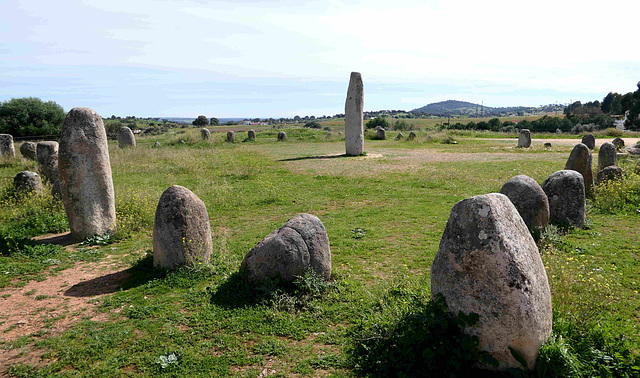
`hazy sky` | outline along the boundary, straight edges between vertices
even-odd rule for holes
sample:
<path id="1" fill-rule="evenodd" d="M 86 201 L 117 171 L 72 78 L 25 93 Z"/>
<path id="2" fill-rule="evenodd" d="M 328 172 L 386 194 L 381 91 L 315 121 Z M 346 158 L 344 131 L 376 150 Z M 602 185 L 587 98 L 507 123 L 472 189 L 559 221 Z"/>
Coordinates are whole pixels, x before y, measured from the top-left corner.
<path id="1" fill-rule="evenodd" d="M 29 96 L 55 101 L 68 110 L 77 106 L 88 106 L 103 114 L 147 116 L 286 117 L 343 113 L 350 71 L 361 71 L 365 86 L 365 110 L 412 109 L 434 102 L 453 99 L 493 106 L 534 106 L 558 102 L 601 100 L 610 91 L 625 93 L 635 90 L 640 76 L 640 51 L 636 42 L 640 1 L 614 0 L 599 2 L 556 0 L 519 1 L 515 0 L 327 1 L 284 0 L 182 1 L 136 0 L 0 0 L 0 101 Z"/>

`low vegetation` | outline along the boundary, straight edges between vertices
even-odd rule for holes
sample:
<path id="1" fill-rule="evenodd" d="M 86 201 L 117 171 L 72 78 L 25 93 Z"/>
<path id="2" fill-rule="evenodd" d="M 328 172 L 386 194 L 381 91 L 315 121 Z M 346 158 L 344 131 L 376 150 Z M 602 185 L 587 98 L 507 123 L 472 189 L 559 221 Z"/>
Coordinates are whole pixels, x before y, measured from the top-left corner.
<path id="1" fill-rule="evenodd" d="M 43 280 L 83 261 L 98 265 L 111 258 L 126 265 L 120 290 L 94 298 L 99 318 L 87 313 L 63 332 L 51 332 L 51 325 L 63 320 L 52 317 L 41 330 L 8 341 L 0 332 L 0 353 L 41 356 L 10 365 L 6 374 L 23 377 L 58 376 L 336 376 L 377 376 L 466 375 L 476 362 L 488 358 L 476 350 L 477 341 L 460 333 L 459 326 L 477 321 L 474 317 L 450 316 L 441 300 L 431 298 L 429 269 L 452 206 L 462 198 L 498 191 L 504 182 L 518 174 L 527 174 L 540 183 L 552 173 L 563 168 L 572 146 L 557 144 L 552 148 L 515 149 L 514 134 L 491 133 L 492 139 L 480 139 L 486 132 L 419 131 L 415 141 L 367 140 L 367 156 L 343 157 L 344 141 L 333 124 L 333 136 L 315 128 L 287 128 L 287 142 L 275 142 L 278 129 L 268 126 L 258 132 L 256 142 L 225 143 L 225 132 L 213 133 L 210 141 L 201 141 L 198 129 L 176 129 L 161 135 L 139 136 L 137 149 L 121 150 L 111 141 L 110 152 L 117 203 L 118 228 L 115 234 L 68 248 L 35 243 L 30 237 L 67 230 L 63 207 L 52 196 L 20 197 L 11 190 L 13 176 L 22 169 L 36 170 L 34 165 L 21 159 L 4 159 L 0 167 L 0 285 L 6 290 L 24 285 L 28 280 Z M 630 377 L 640 375 L 640 293 L 640 261 L 638 257 L 640 186 L 637 176 L 630 174 L 625 181 L 599 186 L 589 206 L 588 227 L 584 230 L 548 228 L 538 243 L 553 295 L 554 327 L 552 338 L 542 347 L 536 372 L 513 371 L 504 376 L 564 377 L 601 376 Z M 237 271 L 243 256 L 263 237 L 301 211 L 317 215 L 325 224 L 331 245 L 333 272 L 328 282 L 308 273 L 287 287 L 271 280 L 255 286 L 247 283 Z M 206 203 L 211 221 L 214 254 L 210 263 L 169 272 L 153 269 L 151 239 L 154 211 L 160 195 L 172 183 L 188 187 Z M 636 162 L 632 158 L 619 163 L 632 173 Z M 459 143 L 442 144 L 447 137 Z M 161 148 L 150 148 L 157 141 Z"/>

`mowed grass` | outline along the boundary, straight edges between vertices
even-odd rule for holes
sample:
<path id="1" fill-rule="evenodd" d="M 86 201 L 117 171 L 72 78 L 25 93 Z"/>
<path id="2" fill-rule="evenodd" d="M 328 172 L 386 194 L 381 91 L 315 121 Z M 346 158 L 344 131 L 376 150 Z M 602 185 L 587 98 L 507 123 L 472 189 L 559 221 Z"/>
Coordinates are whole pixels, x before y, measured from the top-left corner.
<path id="1" fill-rule="evenodd" d="M 328 139 L 325 132 L 303 129 L 286 129 L 288 140 L 276 143 L 277 130 L 260 131 L 256 142 L 241 142 L 247 135 L 239 132 L 235 144 L 224 143 L 225 133 L 213 133 L 211 141 L 201 141 L 197 128 L 182 133 L 138 139 L 137 149 L 121 150 L 111 141 L 110 155 L 117 201 L 119 228 L 114 244 L 71 252 L 58 248 L 21 254 L 20 248 L 31 248 L 24 238 L 45 232 L 60 232 L 64 226 L 63 209 L 49 201 L 28 204 L 11 196 L 9 187 L 16 172 L 36 166 L 19 158 L 0 164 L 0 187 L 4 189 L 0 228 L 3 238 L 17 241 L 0 255 L 0 283 L 4 286 L 21 285 L 28 279 L 42 279 L 81 260 L 99 262 L 107 256 L 116 256 L 129 266 L 130 279 L 122 283 L 122 290 L 97 299 L 104 321 L 93 321 L 89 315 L 62 334 L 50 335 L 46 329 L 11 342 L 0 338 L 0 348 L 42 354 L 40 362 L 15 364 L 8 371 L 14 376 L 260 376 L 360 376 L 347 353 L 353 345 L 352 326 L 368 321 L 393 322 L 410 303 L 429 301 L 429 271 L 452 206 L 458 201 L 471 196 L 498 191 L 509 178 L 519 174 L 529 175 L 541 184 L 551 173 L 563 169 L 571 147 L 515 149 L 510 141 L 489 141 L 457 136 L 458 145 L 440 144 L 441 134 L 420 133 L 417 141 L 366 140 L 366 156 L 344 157 L 344 140 L 335 135 Z M 603 340 L 591 343 L 596 356 L 592 362 L 615 375 L 623 362 L 638 357 L 640 342 L 640 311 L 639 214 L 634 210 L 612 214 L 590 211 L 588 229 L 549 233 L 540 245 L 552 290 L 557 334 L 571 340 L 593 331 Z M 273 285 L 250 286 L 238 277 L 238 268 L 245 254 L 261 239 L 297 213 L 316 214 L 326 226 L 331 246 L 333 274 L 331 282 L 317 285 L 311 278 L 289 289 Z M 206 203 L 211 224 L 214 249 L 211 263 L 168 273 L 152 269 L 152 226 L 156 202 L 169 185 L 183 185 L 195 193 Z M 29 214 L 42 218 L 36 207 L 45 205 L 54 217 L 37 229 L 24 225 Z M 150 148 L 158 140 L 161 148 Z"/>

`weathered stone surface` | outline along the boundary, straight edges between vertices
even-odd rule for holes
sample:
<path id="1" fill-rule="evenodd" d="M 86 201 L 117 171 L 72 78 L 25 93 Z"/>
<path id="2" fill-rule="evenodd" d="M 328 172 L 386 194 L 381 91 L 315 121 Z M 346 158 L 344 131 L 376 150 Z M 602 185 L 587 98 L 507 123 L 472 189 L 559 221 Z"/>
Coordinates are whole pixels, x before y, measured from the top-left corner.
<path id="1" fill-rule="evenodd" d="M 525 148 L 526 148 L 530 147 L 531 143 L 531 135 L 530 130 L 526 129 L 521 129 L 519 134 L 518 143 L 518 147 Z"/>
<path id="2" fill-rule="evenodd" d="M 351 72 L 345 105 L 345 138 L 346 154 L 352 156 L 361 155 L 364 151 L 364 129 L 363 118 L 364 96 L 364 88 L 361 74 L 358 72 Z"/>
<path id="3" fill-rule="evenodd" d="M 248 134 L 247 139 L 250 141 L 254 141 L 256 138 L 256 132 L 253 130 L 249 130 L 247 136 Z"/>
<path id="4" fill-rule="evenodd" d="M 14 157 L 15 155 L 15 150 L 13 142 L 13 137 L 9 134 L 0 134 L 0 156 L 7 156 Z"/>
<path id="5" fill-rule="evenodd" d="M 624 175 L 624 171 L 620 166 L 611 165 L 604 168 L 597 173 L 597 179 L 598 185 L 607 181 L 613 181 L 622 179 Z"/>
<path id="6" fill-rule="evenodd" d="M 277 140 L 279 141 L 283 141 L 286 140 L 287 137 L 285 132 L 284 131 L 280 131 L 277 136 Z"/>
<path id="7" fill-rule="evenodd" d="M 376 130 L 376 138 L 380 140 L 385 140 L 386 138 L 386 131 L 385 129 L 381 127 L 377 127 Z"/>
<path id="8" fill-rule="evenodd" d="M 572 151 L 565 166 L 565 170 L 573 170 L 578 172 L 583 176 L 585 188 L 585 195 L 588 197 L 592 196 L 594 191 L 594 184 L 592 164 L 592 156 L 591 152 L 587 146 L 581 143 L 575 146 Z"/>
<path id="9" fill-rule="evenodd" d="M 331 273 L 331 255 L 327 233 L 320 219 L 313 215 L 307 214 L 299 214 L 289 220 L 280 228 L 272 232 L 263 239 L 252 249 L 246 255 L 241 265 L 241 269 L 246 271 L 249 280 L 258 281 L 268 278 L 275 278 L 279 277 L 286 282 L 291 282 L 298 276 L 303 275 L 305 270 L 310 268 L 317 274 L 328 279 Z"/>
<path id="10" fill-rule="evenodd" d="M 613 145 L 615 146 L 616 150 L 621 150 L 625 145 L 625 143 L 623 139 L 619 137 L 616 137 L 612 142 Z"/>
<path id="11" fill-rule="evenodd" d="M 36 148 L 37 144 L 34 142 L 24 142 L 20 147 L 20 152 L 24 158 L 31 160 L 36 160 Z"/>
<path id="12" fill-rule="evenodd" d="M 195 194 L 185 187 L 174 185 L 163 192 L 160 198 L 155 215 L 153 234 L 153 246 L 154 266 L 171 270 L 184 265 L 194 265 L 200 263 L 208 263 L 212 252 L 212 242 L 208 212 L 205 205 Z"/>
<path id="13" fill-rule="evenodd" d="M 199 131 L 201 131 L 201 138 L 204 140 L 209 140 L 211 135 L 210 131 L 208 129 L 204 128 L 203 128 Z"/>
<path id="14" fill-rule="evenodd" d="M 229 131 L 227 132 L 226 141 L 230 143 L 234 143 L 235 141 L 235 132 L 233 131 Z"/>
<path id="15" fill-rule="evenodd" d="M 404 139 L 404 136 L 400 131 L 395 138 L 395 140 L 400 140 Z"/>
<path id="16" fill-rule="evenodd" d="M 36 149 L 36 158 L 40 172 L 51 183 L 55 182 L 58 178 L 58 172 L 59 168 L 58 166 L 59 154 L 58 156 L 59 146 L 58 142 L 52 141 L 37 142 Z"/>
<path id="17" fill-rule="evenodd" d="M 531 177 L 524 175 L 519 175 L 512 178 L 505 183 L 499 192 L 508 197 L 514 205 L 532 235 L 536 235 L 546 227 L 549 222 L 550 216 L 548 198 L 540 185 Z"/>
<path id="18" fill-rule="evenodd" d="M 42 181 L 40 177 L 37 173 L 28 171 L 22 171 L 17 174 L 14 178 L 14 187 L 17 192 L 28 193 L 35 192 L 33 193 L 42 194 L 43 190 Z"/>
<path id="19" fill-rule="evenodd" d="M 135 137 L 131 129 L 126 126 L 124 126 L 119 129 L 118 136 L 118 143 L 120 148 L 122 149 L 130 147 L 135 148 L 136 146 L 136 142 Z"/>
<path id="20" fill-rule="evenodd" d="M 116 219 L 114 193 L 106 133 L 102 119 L 96 112 L 88 108 L 77 107 L 68 112 L 62 128 L 60 142 L 59 165 L 60 192 L 70 226 L 72 237 L 77 240 L 82 240 L 95 235 L 100 235 L 115 229 Z"/>
<path id="21" fill-rule="evenodd" d="M 598 171 L 600 171 L 606 167 L 612 165 L 616 165 L 617 158 L 617 154 L 616 147 L 612 144 L 614 143 L 606 142 L 600 146 L 598 157 Z"/>
<path id="22" fill-rule="evenodd" d="M 591 150 L 593 150 L 595 147 L 595 141 L 596 143 L 595 137 L 591 134 L 587 134 L 582 138 L 581 143 L 585 145 Z"/>
<path id="23" fill-rule="evenodd" d="M 585 199 L 584 179 L 582 175 L 576 171 L 572 170 L 562 170 L 554 173 L 544 181 L 542 187 L 549 201 L 550 219 L 550 223 L 556 224 L 562 226 L 571 226 L 579 228 L 584 227 L 586 206 Z"/>
<path id="24" fill-rule="evenodd" d="M 536 245 L 518 211 L 506 196 L 495 193 L 463 199 L 453 207 L 440 243 L 439 249 L 431 268 L 431 288 L 432 298 L 441 293 L 445 298 L 449 309 L 455 315 L 461 311 L 466 314 L 475 313 L 479 315 L 479 321 L 476 325 L 468 327 L 463 331 L 479 338 L 479 348 L 489 353 L 500 362 L 497 370 L 521 367 L 509 350 L 509 346 L 517 351 L 526 361 L 529 369 L 533 369 L 541 345 L 549 338 L 552 327 L 551 296 L 547 276 Z"/>
<path id="25" fill-rule="evenodd" d="M 415 140 L 415 139 L 417 136 L 415 132 L 412 131 L 409 133 L 408 140 Z"/>
<path id="26" fill-rule="evenodd" d="M 637 145 L 635 146 L 626 148 L 626 151 L 631 155 L 636 155 L 636 156 L 640 155 L 640 148 L 637 147 Z"/>

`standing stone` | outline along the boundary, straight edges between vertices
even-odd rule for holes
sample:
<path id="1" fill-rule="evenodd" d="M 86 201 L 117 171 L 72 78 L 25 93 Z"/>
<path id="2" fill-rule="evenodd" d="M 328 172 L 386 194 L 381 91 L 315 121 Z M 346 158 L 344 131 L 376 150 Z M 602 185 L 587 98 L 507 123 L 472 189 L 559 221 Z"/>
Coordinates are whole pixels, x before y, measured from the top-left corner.
<path id="1" fill-rule="evenodd" d="M 153 234 L 153 248 L 154 266 L 171 270 L 184 265 L 195 265 L 199 263 L 208 263 L 212 252 L 212 242 L 208 212 L 205 205 L 195 194 L 185 187 L 174 185 L 163 192 L 158 203 L 155 215 Z"/>
<path id="2" fill-rule="evenodd" d="M 235 132 L 233 131 L 229 131 L 227 132 L 226 141 L 230 143 L 234 143 L 235 141 Z"/>
<path id="3" fill-rule="evenodd" d="M 326 138 L 328 139 L 331 139 L 333 135 L 331 132 L 329 132 L 326 134 Z"/>
<path id="4" fill-rule="evenodd" d="M 624 172 L 622 168 L 614 165 L 611 165 L 604 168 L 598 172 L 597 177 L 597 181 L 599 185 L 607 181 L 613 181 L 620 180 L 624 177 Z"/>
<path id="5" fill-rule="evenodd" d="M 587 134 L 582 138 L 581 143 L 585 145 L 591 150 L 593 150 L 595 147 L 595 141 L 596 143 L 595 137 L 591 134 Z"/>
<path id="6" fill-rule="evenodd" d="M 548 199 L 545 193 L 539 184 L 531 177 L 524 175 L 519 175 L 512 178 L 505 183 L 499 192 L 508 197 L 516 208 L 531 233 L 536 237 L 548 224 L 550 215 Z"/>
<path id="7" fill-rule="evenodd" d="M 531 144 L 531 135 L 530 130 L 526 129 L 521 129 L 520 132 L 518 140 L 518 147 L 523 148 L 529 148 Z"/>
<path id="8" fill-rule="evenodd" d="M 544 143 L 544 148 L 552 148 L 552 144 L 548 142 Z"/>
<path id="9" fill-rule="evenodd" d="M 34 142 L 24 142 L 20 147 L 20 152 L 25 159 L 34 160 L 35 162 L 36 158 L 36 148 L 37 144 Z"/>
<path id="10" fill-rule="evenodd" d="M 573 170 L 578 172 L 583 176 L 585 188 L 585 195 L 588 197 L 592 196 L 594 191 L 594 184 L 592 164 L 592 156 L 591 152 L 587 146 L 581 143 L 575 146 L 572 151 L 565 166 L 565 170 Z"/>
<path id="11" fill-rule="evenodd" d="M 24 193 L 33 193 L 42 194 L 43 190 L 41 177 L 37 173 L 28 171 L 22 171 L 17 174 L 14 178 L 14 187 L 17 192 Z"/>
<path id="12" fill-rule="evenodd" d="M 201 131 L 201 136 L 202 140 L 209 140 L 211 135 L 210 131 L 208 130 L 209 129 L 203 128 L 199 131 Z"/>
<path id="13" fill-rule="evenodd" d="M 284 141 L 287 137 L 285 132 L 284 131 L 280 131 L 277 136 L 277 141 Z"/>
<path id="14" fill-rule="evenodd" d="M 386 131 L 382 126 L 381 128 L 380 126 L 376 128 L 376 138 L 379 140 L 385 140 L 386 138 Z"/>
<path id="15" fill-rule="evenodd" d="M 101 235 L 115 229 L 116 221 L 114 193 L 106 133 L 102 119 L 95 111 L 89 108 L 76 107 L 69 111 L 62 127 L 60 142 L 59 165 L 60 192 L 71 230 L 71 236 L 76 240 L 82 240 L 95 235 Z"/>
<path id="16" fill-rule="evenodd" d="M 289 220 L 280 228 L 272 232 L 263 239 L 252 249 L 246 255 L 241 265 L 241 270 L 246 272 L 249 280 L 260 281 L 266 278 L 275 278 L 279 277 L 286 282 L 292 282 L 296 277 L 304 275 L 305 271 L 310 268 L 318 275 L 326 279 L 330 278 L 331 270 L 331 255 L 328 236 L 322 222 L 316 216 L 308 214 L 299 214 Z"/>
<path id="17" fill-rule="evenodd" d="M 256 137 L 256 132 L 253 130 L 249 130 L 247 139 L 250 141 L 255 141 Z"/>
<path id="18" fill-rule="evenodd" d="M 604 142 L 600 147 L 598 158 L 598 171 L 603 170 L 606 166 L 616 165 L 617 153 L 615 145 L 609 142 Z"/>
<path id="19" fill-rule="evenodd" d="M 352 72 L 350 78 L 345 105 L 345 135 L 346 155 L 355 156 L 362 154 L 364 151 L 364 129 L 363 118 L 364 96 L 364 88 L 362 78 L 360 72 Z"/>
<path id="20" fill-rule="evenodd" d="M 464 328 L 465 333 L 479 338 L 479 349 L 489 353 L 500 362 L 498 367 L 481 366 L 488 369 L 505 370 L 511 368 L 520 368 L 520 364 L 512 355 L 509 346 L 518 352 L 525 360 L 529 369 L 534 369 L 540 347 L 549 338 L 552 328 L 552 311 L 551 296 L 547 276 L 536 245 L 520 215 L 509 199 L 502 194 L 493 193 L 465 199 L 454 205 L 449 218 L 431 269 L 431 287 L 432 299 L 442 293 L 451 313 L 479 314 L 478 324 Z"/>
<path id="21" fill-rule="evenodd" d="M 0 156 L 7 156 L 14 157 L 15 155 L 15 151 L 13 141 L 13 137 L 9 134 L 0 134 Z"/>
<path id="22" fill-rule="evenodd" d="M 49 182 L 53 183 L 58 179 L 59 163 L 59 146 L 58 142 L 52 141 L 37 142 L 36 149 L 36 159 L 41 173 Z"/>
<path id="23" fill-rule="evenodd" d="M 160 143 L 156 141 L 152 146 L 152 148 L 157 148 L 161 147 L 161 144 Z"/>
<path id="24" fill-rule="evenodd" d="M 132 131 L 129 127 L 125 126 L 124 126 L 119 129 L 118 136 L 118 143 L 120 148 L 123 149 L 129 147 L 135 148 L 136 146 L 136 141 L 134 135 Z"/>
<path id="25" fill-rule="evenodd" d="M 413 131 L 412 131 L 409 133 L 408 140 L 415 140 L 415 139 L 417 136 L 415 132 Z"/>
<path id="26" fill-rule="evenodd" d="M 621 150 L 625 145 L 625 143 L 623 139 L 619 137 L 616 137 L 612 142 L 613 145 L 615 146 L 616 150 Z"/>
<path id="27" fill-rule="evenodd" d="M 400 140 L 404 139 L 404 136 L 400 131 L 395 138 L 395 140 Z"/>
<path id="28" fill-rule="evenodd" d="M 544 181 L 542 187 L 549 200 L 550 218 L 550 223 L 556 224 L 562 226 L 572 226 L 578 228 L 583 228 L 585 221 L 585 214 L 586 210 L 584 180 L 581 174 L 573 170 L 562 170 L 554 173 Z"/>

